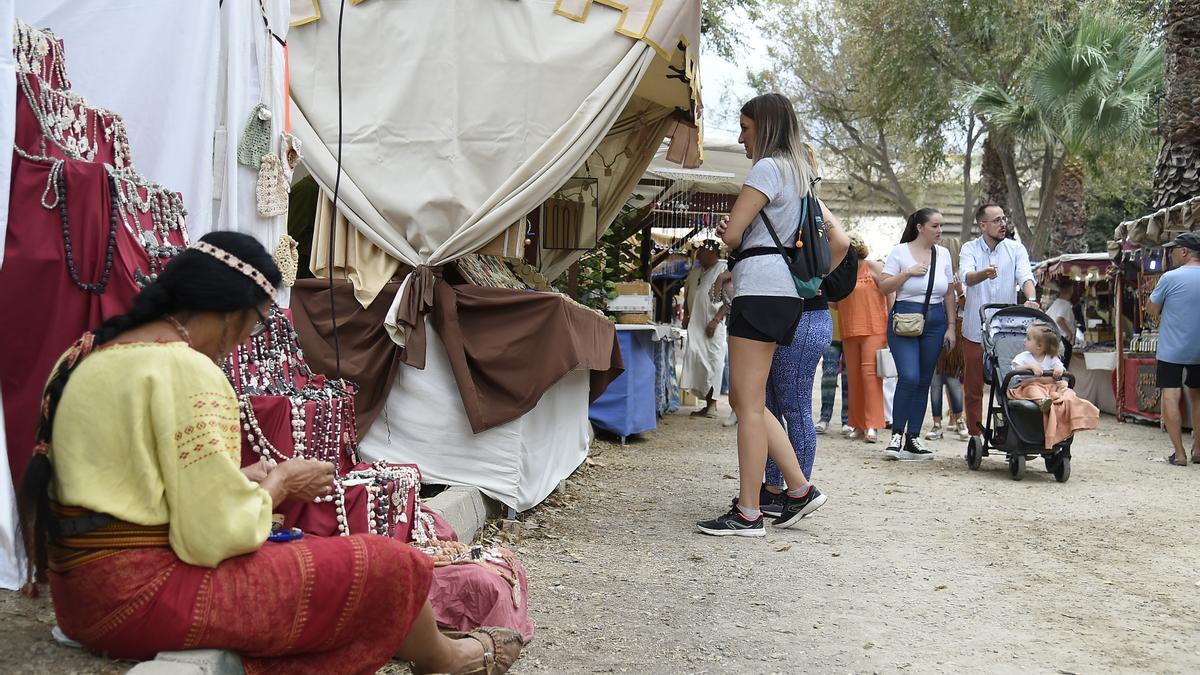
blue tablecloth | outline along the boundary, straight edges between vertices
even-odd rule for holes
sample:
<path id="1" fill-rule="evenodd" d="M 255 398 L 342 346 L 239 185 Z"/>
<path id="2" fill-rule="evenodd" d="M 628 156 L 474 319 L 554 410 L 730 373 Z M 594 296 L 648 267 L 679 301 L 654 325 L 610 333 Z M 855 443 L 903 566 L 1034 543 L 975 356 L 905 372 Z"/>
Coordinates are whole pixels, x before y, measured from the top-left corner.
<path id="1" fill-rule="evenodd" d="M 618 327 L 617 335 L 626 370 L 617 378 L 611 382 L 603 394 L 589 406 L 589 418 L 597 427 L 623 437 L 656 429 L 656 373 L 654 351 L 654 330 Z"/>

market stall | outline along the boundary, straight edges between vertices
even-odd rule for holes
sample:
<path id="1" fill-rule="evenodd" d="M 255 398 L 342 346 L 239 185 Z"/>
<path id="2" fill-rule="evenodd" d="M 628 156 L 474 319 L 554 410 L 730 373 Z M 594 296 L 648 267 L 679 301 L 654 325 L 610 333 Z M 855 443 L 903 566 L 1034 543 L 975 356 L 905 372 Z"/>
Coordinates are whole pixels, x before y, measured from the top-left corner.
<path id="1" fill-rule="evenodd" d="M 1119 362 L 1116 372 L 1116 386 L 1119 420 L 1128 418 L 1158 423 L 1161 417 L 1161 398 L 1156 376 L 1157 320 L 1148 312 L 1149 298 L 1162 274 L 1167 271 L 1168 257 L 1161 246 L 1183 231 L 1195 231 L 1200 223 L 1200 196 L 1190 200 L 1120 224 L 1114 232 L 1114 240 L 1109 243 L 1109 253 L 1114 265 L 1112 274 L 1115 279 L 1116 316 L 1120 318 L 1115 323 Z M 1181 405 L 1185 426 L 1191 426 L 1187 405 Z"/>
<path id="2" fill-rule="evenodd" d="M 623 445 L 628 436 L 653 430 L 657 427 L 656 390 L 657 378 L 655 352 L 657 342 L 671 339 L 670 326 L 618 324 L 616 328 L 625 369 L 589 407 L 589 418 L 596 427 L 619 436 Z"/>
<path id="3" fill-rule="evenodd" d="M 398 344 L 400 364 L 378 418 L 364 433 L 363 457 L 419 463 L 428 481 L 476 486 L 518 511 L 536 505 L 587 456 L 587 406 L 622 369 L 613 323 L 548 286 L 596 244 L 626 205 L 627 197 L 666 136 L 676 162 L 699 162 L 698 0 L 638 0 L 615 8 L 586 0 L 546 3 L 389 3 L 376 0 L 347 4 L 341 18 L 295 2 L 290 38 L 293 126 L 305 149 L 305 167 L 320 190 L 312 217 L 312 273 L 354 288 L 336 309 L 341 320 L 387 302 L 386 331 L 340 336 L 341 348 L 386 337 Z M 329 322 L 303 346 L 315 363 L 336 367 L 336 338 Z M 411 412 L 435 400 L 453 413 L 433 427 Z"/>
<path id="4" fill-rule="evenodd" d="M 1076 378 L 1075 390 L 1078 396 L 1092 402 L 1103 412 L 1117 415 L 1115 379 L 1118 360 L 1114 323 L 1114 282 L 1108 275 L 1113 262 L 1106 253 L 1064 254 L 1041 262 L 1032 269 L 1038 286 L 1044 292 L 1043 305 L 1060 294 L 1060 287 L 1066 279 L 1072 281 L 1078 289 L 1078 295 L 1074 302 L 1079 333 L 1075 340 L 1075 348 L 1068 369 Z"/>

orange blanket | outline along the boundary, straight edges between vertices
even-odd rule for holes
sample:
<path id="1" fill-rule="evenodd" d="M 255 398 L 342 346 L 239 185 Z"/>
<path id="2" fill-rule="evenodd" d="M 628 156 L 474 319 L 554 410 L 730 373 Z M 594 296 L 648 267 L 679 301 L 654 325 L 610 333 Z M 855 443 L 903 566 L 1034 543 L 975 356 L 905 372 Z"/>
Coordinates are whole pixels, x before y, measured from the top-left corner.
<path id="1" fill-rule="evenodd" d="M 1089 401 L 1080 398 L 1063 381 L 1051 382 L 1044 382 L 1037 380 L 1030 380 L 1008 390 L 1009 399 L 1040 401 L 1049 399 L 1051 403 L 1049 410 L 1043 414 L 1045 448 L 1049 450 L 1079 430 L 1095 429 L 1098 425 L 1099 409 Z"/>

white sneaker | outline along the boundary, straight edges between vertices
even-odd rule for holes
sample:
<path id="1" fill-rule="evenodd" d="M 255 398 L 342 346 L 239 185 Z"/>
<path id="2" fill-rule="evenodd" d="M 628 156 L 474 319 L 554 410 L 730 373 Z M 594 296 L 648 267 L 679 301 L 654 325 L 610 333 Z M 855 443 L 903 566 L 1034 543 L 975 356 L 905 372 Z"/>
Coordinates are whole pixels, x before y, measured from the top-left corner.
<path id="1" fill-rule="evenodd" d="M 899 460 L 905 444 L 905 436 L 901 433 L 893 433 L 890 441 L 884 453 L 888 459 Z"/>
<path id="2" fill-rule="evenodd" d="M 958 423 L 955 427 L 955 430 L 958 436 L 959 440 L 963 441 L 967 441 L 970 439 L 970 435 L 967 429 L 965 422 L 960 419 Z"/>
<path id="3" fill-rule="evenodd" d="M 736 426 L 738 422 L 737 420 L 736 413 L 731 411 L 729 415 L 722 423 L 722 427 L 731 427 Z"/>
<path id="4" fill-rule="evenodd" d="M 851 428 L 849 432 L 844 434 L 844 437 L 849 440 L 859 440 L 863 438 L 863 435 L 861 431 L 856 429 Z"/>
<path id="5" fill-rule="evenodd" d="M 821 434 L 826 434 L 828 426 L 828 421 L 818 421 L 814 426 L 816 433 Z"/>
<path id="6" fill-rule="evenodd" d="M 842 434 L 847 435 L 854 431 L 854 427 L 853 427 L 848 424 L 843 424 L 842 429 Z"/>

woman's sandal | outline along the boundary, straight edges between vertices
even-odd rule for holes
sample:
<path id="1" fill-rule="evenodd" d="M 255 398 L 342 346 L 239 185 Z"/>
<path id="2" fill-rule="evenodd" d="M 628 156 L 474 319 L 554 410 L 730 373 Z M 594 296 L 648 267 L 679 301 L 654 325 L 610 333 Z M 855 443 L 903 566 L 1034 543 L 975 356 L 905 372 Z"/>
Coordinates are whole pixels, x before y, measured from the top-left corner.
<path id="1" fill-rule="evenodd" d="M 482 627 L 466 632 L 445 632 L 445 636 L 455 639 L 469 637 L 480 642 L 484 650 L 483 663 L 469 670 L 459 671 L 452 675 L 502 675 L 516 662 L 524 645 L 524 640 L 520 634 L 509 629 L 492 627 Z"/>
<path id="2" fill-rule="evenodd" d="M 1186 466 L 1187 464 L 1186 458 L 1183 462 L 1177 460 L 1174 454 L 1166 456 L 1166 460 L 1168 464 L 1176 466 Z"/>

